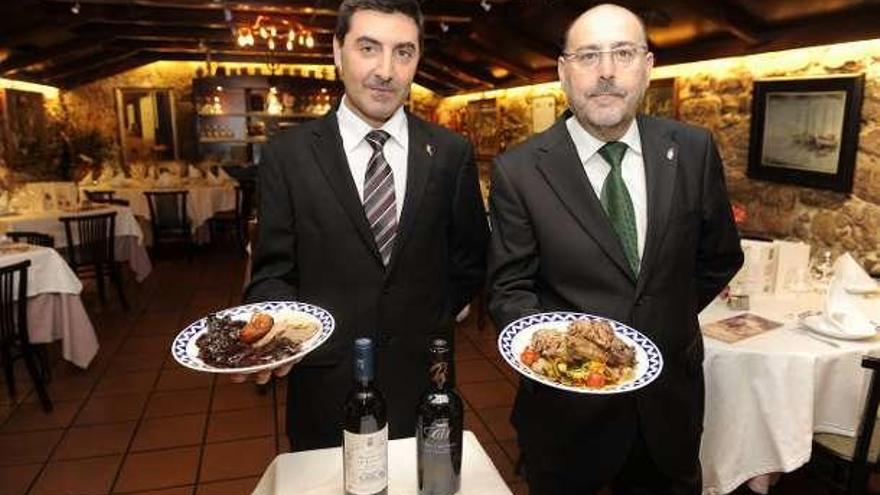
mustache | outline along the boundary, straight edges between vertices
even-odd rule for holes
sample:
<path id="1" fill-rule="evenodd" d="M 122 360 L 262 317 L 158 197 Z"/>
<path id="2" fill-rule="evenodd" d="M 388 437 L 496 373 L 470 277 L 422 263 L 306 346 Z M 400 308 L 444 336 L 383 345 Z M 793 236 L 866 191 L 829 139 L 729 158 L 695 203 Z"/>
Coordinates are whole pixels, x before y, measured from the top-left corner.
<path id="1" fill-rule="evenodd" d="M 395 85 L 392 80 L 387 80 L 375 78 L 366 83 L 367 88 L 377 90 L 391 90 L 395 89 Z"/>
<path id="2" fill-rule="evenodd" d="M 608 95 L 622 97 L 626 96 L 626 92 L 617 88 L 612 80 L 604 80 L 600 79 L 594 90 L 590 92 L 589 96 L 597 96 Z"/>

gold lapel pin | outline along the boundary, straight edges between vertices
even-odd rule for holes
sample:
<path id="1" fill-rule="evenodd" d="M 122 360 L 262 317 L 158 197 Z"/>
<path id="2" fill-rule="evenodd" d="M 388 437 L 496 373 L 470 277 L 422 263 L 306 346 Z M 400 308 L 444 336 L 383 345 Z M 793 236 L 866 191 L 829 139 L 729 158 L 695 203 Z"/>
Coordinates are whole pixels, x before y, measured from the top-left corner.
<path id="1" fill-rule="evenodd" d="M 674 156 L 674 152 L 673 148 L 669 148 L 666 155 L 668 160 L 673 160 Z"/>
<path id="2" fill-rule="evenodd" d="M 432 157 L 434 154 L 435 149 L 433 145 L 429 144 L 427 144 L 425 149 L 427 154 Z"/>

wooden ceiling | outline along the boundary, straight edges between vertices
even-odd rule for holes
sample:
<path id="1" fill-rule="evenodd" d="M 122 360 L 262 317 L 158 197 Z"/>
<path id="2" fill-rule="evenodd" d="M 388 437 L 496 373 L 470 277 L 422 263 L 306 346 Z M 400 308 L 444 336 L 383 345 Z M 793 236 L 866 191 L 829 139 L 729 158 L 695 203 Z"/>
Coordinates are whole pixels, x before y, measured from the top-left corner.
<path id="1" fill-rule="evenodd" d="M 208 51 L 216 61 L 266 61 L 266 51 L 238 48 L 230 28 L 253 21 L 260 14 L 289 18 L 311 28 L 315 34 L 315 48 L 297 48 L 294 52 L 278 51 L 275 60 L 287 63 L 332 63 L 331 44 L 339 0 L 16 0 L 2 2 L 0 9 L 0 76 L 70 88 L 158 60 L 204 60 Z M 426 49 L 416 81 L 444 95 L 553 80 L 563 30 L 580 12 L 600 2 L 576 0 L 422 0 L 426 20 Z M 642 15 L 648 25 L 650 42 L 659 65 L 837 42 L 880 38 L 880 0 L 673 0 L 623 0 L 619 2 Z"/>

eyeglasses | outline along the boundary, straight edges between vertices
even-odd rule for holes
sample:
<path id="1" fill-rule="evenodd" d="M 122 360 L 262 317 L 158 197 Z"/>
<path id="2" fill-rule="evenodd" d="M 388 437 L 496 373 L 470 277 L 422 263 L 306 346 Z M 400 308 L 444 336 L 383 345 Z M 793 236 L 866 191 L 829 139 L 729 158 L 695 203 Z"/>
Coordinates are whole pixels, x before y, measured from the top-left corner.
<path id="1" fill-rule="evenodd" d="M 633 46 L 628 46 L 624 47 L 619 47 L 609 50 L 582 50 L 574 52 L 563 52 L 562 55 L 566 60 L 572 61 L 577 65 L 583 68 L 592 68 L 598 65 L 603 54 L 610 54 L 611 59 L 615 66 L 620 67 L 627 67 L 631 65 L 639 54 L 647 51 L 647 47 Z"/>

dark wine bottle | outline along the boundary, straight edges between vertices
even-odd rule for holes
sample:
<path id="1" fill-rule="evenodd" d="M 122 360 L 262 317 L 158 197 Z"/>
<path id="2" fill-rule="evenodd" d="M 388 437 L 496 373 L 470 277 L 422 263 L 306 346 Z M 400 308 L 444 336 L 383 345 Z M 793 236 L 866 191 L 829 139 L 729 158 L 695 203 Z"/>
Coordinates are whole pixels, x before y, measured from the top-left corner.
<path id="1" fill-rule="evenodd" d="M 374 373 L 374 352 L 372 340 L 365 338 L 358 338 L 354 345 L 354 384 L 346 399 L 345 408 L 345 422 L 343 435 L 344 487 L 345 495 L 386 495 L 388 484 L 388 431 L 386 415 L 386 403 L 383 396 L 373 383 Z"/>
<path id="2" fill-rule="evenodd" d="M 434 339 L 430 346 L 429 388 L 420 401 L 417 411 L 417 429 L 416 433 L 417 453 L 418 485 L 420 495 L 451 495 L 459 492 L 462 455 L 463 409 L 462 400 L 454 388 L 452 352 L 448 342 L 442 339 Z"/>

